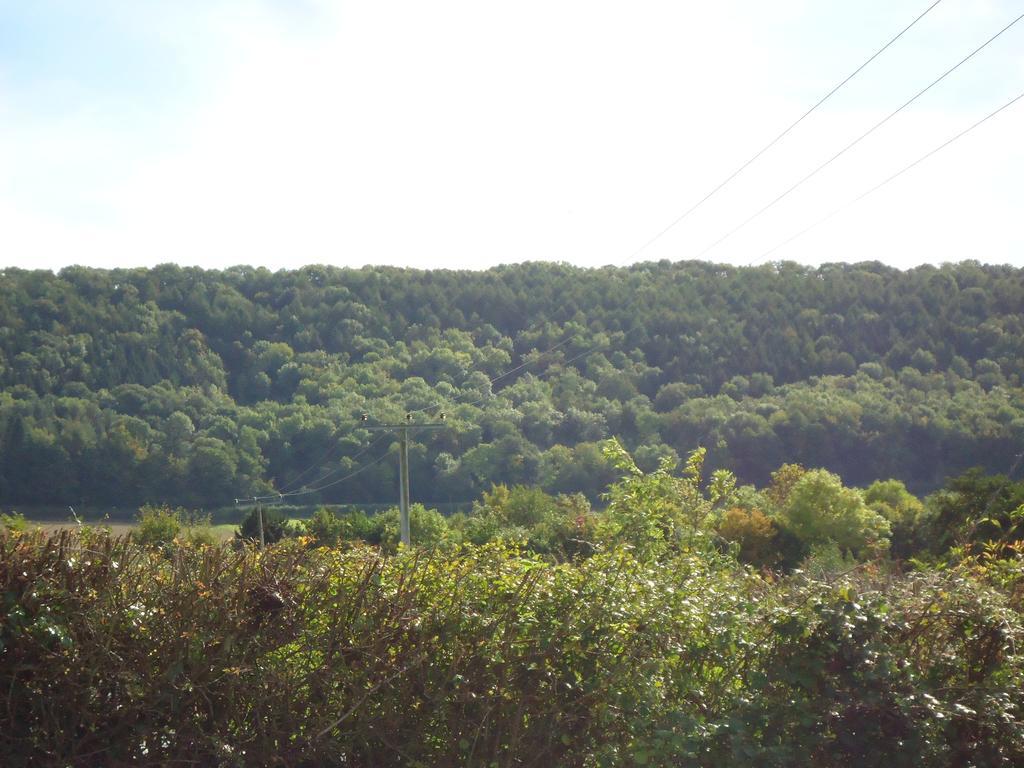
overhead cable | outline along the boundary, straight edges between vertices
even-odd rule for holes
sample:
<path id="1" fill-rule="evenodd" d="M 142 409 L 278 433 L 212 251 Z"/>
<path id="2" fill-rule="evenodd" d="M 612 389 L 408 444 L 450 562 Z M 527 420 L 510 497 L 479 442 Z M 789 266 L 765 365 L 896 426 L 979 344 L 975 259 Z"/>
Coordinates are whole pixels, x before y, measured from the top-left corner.
<path id="1" fill-rule="evenodd" d="M 818 101 L 793 122 L 689 208 L 635 251 L 628 259 L 629 263 L 689 216 L 780 141 L 886 50 L 895 43 L 939 4 L 943 0 L 936 0 L 896 35 L 835 86 Z"/>
<path id="2" fill-rule="evenodd" d="M 900 106 L 859 136 L 775 198 L 724 235 L 703 249 L 696 257 L 698 259 L 744 228 L 830 165 L 836 160 L 884 125 L 966 63 L 1024 18 L 1024 14 L 1021 14 L 965 57 Z"/>
<path id="3" fill-rule="evenodd" d="M 311 488 L 305 488 L 284 493 L 256 496 L 238 500 L 242 502 L 260 502 L 270 500 L 280 500 L 308 494 L 318 492 L 342 483 L 356 476 L 384 460 L 393 452 L 393 448 L 389 448 L 386 452 L 355 470 L 344 476 L 328 483 Z"/>
<path id="4" fill-rule="evenodd" d="M 1017 96 L 976 122 L 939 145 L 855 198 L 772 248 L 761 256 L 759 260 L 764 260 L 776 251 L 791 243 L 864 199 L 912 169 L 932 156 L 996 116 L 1017 102 L 1024 98 L 1024 92 Z"/>

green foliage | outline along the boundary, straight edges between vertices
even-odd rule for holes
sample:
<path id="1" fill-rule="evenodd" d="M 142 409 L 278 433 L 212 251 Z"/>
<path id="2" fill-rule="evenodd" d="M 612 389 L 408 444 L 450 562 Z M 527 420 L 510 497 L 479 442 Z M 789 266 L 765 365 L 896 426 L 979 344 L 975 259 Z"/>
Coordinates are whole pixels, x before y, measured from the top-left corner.
<path id="1" fill-rule="evenodd" d="M 179 540 L 193 547 L 211 547 L 217 544 L 219 540 L 212 529 L 207 519 L 205 523 L 191 525 L 184 528 L 183 532 L 179 536 Z"/>
<path id="2" fill-rule="evenodd" d="M 842 548 L 832 540 L 810 544 L 807 548 L 807 554 L 799 564 L 799 571 L 808 574 L 813 578 L 827 580 L 847 573 L 857 567 L 857 562 L 850 550 Z"/>
<path id="3" fill-rule="evenodd" d="M 759 567 L 774 567 L 779 565 L 780 555 L 775 546 L 775 539 L 778 534 L 778 530 L 774 523 L 759 510 L 734 507 L 726 511 L 718 525 L 718 533 L 725 541 L 737 544 L 737 557 L 742 562 Z"/>
<path id="4" fill-rule="evenodd" d="M 876 481 L 864 491 L 864 499 L 866 504 L 889 522 L 891 528 L 892 554 L 898 557 L 907 557 L 914 553 L 927 548 L 928 523 L 926 510 L 922 502 L 910 493 L 901 481 L 893 479 Z"/>
<path id="5" fill-rule="evenodd" d="M 420 503 L 409 505 L 411 539 L 414 547 L 429 550 L 455 543 L 444 516 L 435 509 L 429 509 Z M 397 551 L 400 543 L 400 522 L 398 507 L 390 509 L 375 516 L 373 522 L 380 532 L 379 537 L 380 544 L 386 551 L 393 552 Z"/>
<path id="6" fill-rule="evenodd" d="M 0 513 L 0 529 L 16 532 L 24 532 L 30 529 L 30 525 L 22 513 L 13 512 L 9 513 Z"/>
<path id="7" fill-rule="evenodd" d="M 287 488 L 322 487 L 302 499 L 309 504 L 384 503 L 397 483 L 393 463 L 383 462 L 341 484 L 330 482 L 360 467 L 374 435 L 359 428 L 359 413 L 390 421 L 415 408 L 437 405 L 450 415 L 448 430 L 418 434 L 411 450 L 412 472 L 427 504 L 470 501 L 495 484 L 536 486 L 553 495 L 583 492 L 593 504 L 618 476 L 599 451 L 600 441 L 617 434 L 645 472 L 656 472 L 660 460 L 706 444 L 708 469 L 728 469 L 744 482 L 767 485 L 770 472 L 785 461 L 829 468 L 854 486 L 897 476 L 915 493 L 931 492 L 975 463 L 1002 472 L 1024 436 L 1024 332 L 1021 269 L 966 263 L 899 271 L 874 263 L 809 267 L 783 263 L 741 269 L 705 263 L 668 261 L 600 271 L 534 263 L 470 272 L 314 267 L 276 272 L 243 266 L 221 271 L 163 265 L 151 269 L 105 270 L 71 267 L 56 273 L 10 268 L 0 271 L 0 505 L 140 505 L 152 500 L 205 509 Z"/>
<path id="8" fill-rule="evenodd" d="M 146 505 L 139 509 L 138 525 L 134 534 L 139 543 L 148 546 L 160 547 L 167 546 L 174 542 L 182 527 L 181 516 L 181 510 L 162 506 Z"/>
<path id="9" fill-rule="evenodd" d="M 138 511 L 138 522 L 133 534 L 136 541 L 145 546 L 165 549 L 175 542 L 182 542 L 195 546 L 211 546 L 218 541 L 210 526 L 210 516 L 199 516 L 194 512 L 181 508 L 173 509 L 167 506 L 144 505 Z"/>
<path id="10" fill-rule="evenodd" d="M 735 754 L 760 757 L 764 764 L 883 766 L 1011 765 L 1019 761 L 1023 743 L 1017 721 L 1020 699 L 1002 687 L 1022 673 L 1003 664 L 1017 653 L 1007 645 L 1020 627 L 1020 615 L 1007 611 L 1001 597 L 961 574 L 919 575 L 896 581 L 861 576 L 833 585 L 813 580 L 795 579 L 775 597 L 765 615 L 771 625 L 761 650 L 762 666 L 749 678 L 758 690 L 736 712 L 725 742 Z"/>
<path id="11" fill-rule="evenodd" d="M 944 488 L 925 500 L 930 518 L 931 548 L 933 553 L 941 554 L 954 547 L 968 548 L 992 541 L 1008 542 L 1024 537 L 1024 518 L 1019 511 L 1024 505 L 1024 481 L 1014 481 L 1003 475 L 986 476 L 978 467 L 948 481 Z"/>
<path id="12" fill-rule="evenodd" d="M 499 485 L 484 493 L 469 515 L 454 521 L 454 527 L 465 541 L 478 545 L 494 541 L 504 541 L 521 545 L 534 554 L 549 556 L 561 560 L 592 553 L 596 518 L 586 497 L 581 494 L 552 496 L 537 488 Z"/>
<path id="13" fill-rule="evenodd" d="M 311 518 L 305 521 L 303 525 L 306 535 L 311 536 L 318 545 L 330 547 L 335 545 L 342 539 L 346 532 L 345 521 L 332 510 L 325 507 L 320 507 Z"/>
<path id="14" fill-rule="evenodd" d="M 786 463 L 771 473 L 771 482 L 764 492 L 766 498 L 776 511 L 784 509 L 789 502 L 792 491 L 797 482 L 803 478 L 807 471 L 804 467 L 798 464 Z"/>
<path id="15" fill-rule="evenodd" d="M 244 518 L 235 534 L 235 539 L 241 541 L 260 542 L 260 518 L 262 515 L 263 537 L 264 542 L 268 544 L 280 541 L 291 534 L 288 519 L 285 514 L 273 507 L 258 506 L 252 508 Z"/>
<path id="16" fill-rule="evenodd" d="M 313 548 L 289 539 L 266 549 L 180 546 L 172 557 L 101 532 L 65 531 L 51 539 L 39 531 L 16 535 L 0 531 L 0 691 L 0 747 L 8 764 L 172 765 L 519 765 L 539 761 L 569 768 L 627 765 L 776 766 L 1010 766 L 1024 763 L 1024 622 L 1012 603 L 1016 587 L 1006 589 L 978 562 L 938 572 L 901 575 L 859 565 L 847 573 L 763 578 L 711 550 L 667 553 L 661 560 L 640 560 L 631 549 L 613 548 L 570 563 L 550 563 L 499 544 L 388 554 L 367 547 Z"/>
<path id="17" fill-rule="evenodd" d="M 844 487 L 839 477 L 824 469 L 807 470 L 793 485 L 781 514 L 782 523 L 806 546 L 834 543 L 843 551 L 862 556 L 888 548 L 890 528 L 887 520 L 867 506 L 861 492 L 856 489 Z"/>
<path id="18" fill-rule="evenodd" d="M 709 519 L 720 507 L 728 504 L 735 489 L 735 480 L 730 473 L 720 469 L 713 474 L 706 495 L 701 486 L 705 449 L 700 448 L 692 452 L 687 459 L 682 478 L 673 474 L 674 462 L 666 457 L 655 472 L 645 474 L 638 468 L 629 454 L 618 440 L 612 439 L 604 444 L 606 456 L 623 474 L 623 479 L 609 488 L 607 512 L 598 526 L 598 538 L 606 544 L 626 544 L 633 547 L 641 560 L 656 559 L 671 551 L 694 547 L 706 533 Z"/>

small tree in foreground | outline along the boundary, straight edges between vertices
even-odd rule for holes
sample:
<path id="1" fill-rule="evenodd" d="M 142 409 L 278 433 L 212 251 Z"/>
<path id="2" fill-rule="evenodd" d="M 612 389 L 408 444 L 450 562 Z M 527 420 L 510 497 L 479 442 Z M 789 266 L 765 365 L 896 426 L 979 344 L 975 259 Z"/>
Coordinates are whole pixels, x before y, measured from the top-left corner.
<path id="1" fill-rule="evenodd" d="M 268 544 L 277 542 L 289 535 L 288 520 L 283 513 L 273 508 L 266 508 L 254 507 L 243 520 L 235 534 L 236 540 L 242 540 L 260 542 L 260 527 L 259 515 L 262 511 L 263 521 L 263 540 Z"/>
<path id="2" fill-rule="evenodd" d="M 859 490 L 843 486 L 841 479 L 836 475 L 823 469 L 814 469 L 806 472 L 794 483 L 782 510 L 782 519 L 787 528 L 807 546 L 833 542 L 841 549 L 862 557 L 877 548 L 888 548 L 891 528 L 887 520 L 868 506 Z"/>
<path id="3" fill-rule="evenodd" d="M 706 491 L 702 487 L 702 475 L 706 449 L 698 448 L 688 456 L 682 478 L 674 475 L 675 463 L 670 457 L 663 458 L 656 472 L 644 474 L 637 466 L 630 455 L 617 439 L 604 442 L 605 455 L 624 473 L 623 479 L 611 486 L 607 495 L 609 502 L 607 512 L 599 527 L 599 537 L 607 543 L 625 543 L 631 545 L 640 559 L 657 558 L 671 550 L 691 547 L 705 533 L 711 518 L 729 503 L 735 489 L 735 477 L 727 470 L 717 470 L 712 475 Z"/>
<path id="4" fill-rule="evenodd" d="M 139 543 L 148 546 L 162 546 L 171 545 L 181 530 L 181 510 L 173 509 L 167 506 L 157 506 L 145 505 L 139 509 L 139 521 L 134 536 Z"/>

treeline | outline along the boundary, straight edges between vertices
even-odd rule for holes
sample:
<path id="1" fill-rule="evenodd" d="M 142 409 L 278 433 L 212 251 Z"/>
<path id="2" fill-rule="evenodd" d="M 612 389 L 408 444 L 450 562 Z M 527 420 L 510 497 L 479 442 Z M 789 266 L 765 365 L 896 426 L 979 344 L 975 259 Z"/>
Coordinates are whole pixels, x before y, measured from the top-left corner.
<path id="1" fill-rule="evenodd" d="M 1024 530 L 1024 483 L 1003 475 L 986 475 L 976 468 L 950 480 L 937 491 L 919 500 L 898 479 L 877 480 L 864 489 L 847 486 L 840 477 L 824 469 L 786 463 L 774 471 L 767 486 L 737 485 L 735 476 L 723 469 L 707 475 L 703 448 L 691 453 L 681 471 L 667 462 L 649 474 L 642 471 L 621 444 L 612 439 L 602 446 L 603 453 L 624 477 L 610 486 L 607 509 L 595 510 L 583 494 L 549 494 L 536 487 L 495 485 L 465 510 L 445 515 L 420 503 L 411 505 L 411 540 L 422 549 L 451 551 L 463 545 L 511 544 L 541 558 L 561 562 L 588 557 L 609 545 L 628 545 L 633 551 L 650 554 L 699 540 L 759 570 L 782 572 L 878 559 L 921 567 L 963 558 L 972 551 L 998 558 L 1016 557 Z M 393 507 L 370 515 L 360 508 L 323 506 L 305 520 L 289 519 L 286 508 L 251 507 L 235 534 L 239 541 L 260 541 L 260 523 L 266 543 L 303 535 L 318 547 L 367 543 L 394 554 L 399 547 L 399 511 Z M 176 539 L 212 536 L 184 510 L 142 508 L 138 536 L 144 542 L 170 544 Z"/>
<path id="2" fill-rule="evenodd" d="M 706 445 L 711 466 L 733 469 L 742 481 L 766 484 L 772 470 L 787 461 L 829 468 L 854 485 L 894 476 L 921 493 L 974 465 L 1003 472 L 1024 437 L 1024 270 L 966 263 L 899 271 L 874 263 L 809 268 L 785 263 L 742 269 L 703 263 L 663 263 L 590 270 L 554 264 L 528 264 L 475 272 L 316 268 L 277 272 L 241 267 L 216 272 L 176 266 L 109 271 L 72 267 L 55 273 L 7 269 L 0 276 L 0 504 L 138 504 L 146 501 L 210 507 L 255 494 L 322 489 L 299 497 L 304 502 L 378 502 L 390 500 L 397 473 L 390 457 L 338 482 L 389 452 L 391 439 L 362 429 L 362 412 L 379 421 L 398 421 L 408 410 L 448 414 L 449 429 L 416 434 L 410 457 L 416 496 L 426 502 L 467 501 L 498 483 L 536 485 L 551 493 L 581 492 L 595 501 L 616 475 L 597 444 L 618 435 L 646 470 Z"/>

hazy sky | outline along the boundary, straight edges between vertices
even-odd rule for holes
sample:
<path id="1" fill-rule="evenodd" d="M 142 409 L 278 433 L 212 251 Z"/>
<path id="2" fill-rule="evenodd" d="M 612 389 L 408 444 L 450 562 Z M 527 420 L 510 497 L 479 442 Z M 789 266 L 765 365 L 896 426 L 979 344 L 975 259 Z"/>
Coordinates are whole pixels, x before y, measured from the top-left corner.
<path id="1" fill-rule="evenodd" d="M 207 266 L 383 263 L 423 267 L 479 267 L 526 260 L 558 260 L 580 265 L 626 264 L 631 255 L 917 16 L 932 0 L 801 0 L 457 2 L 278 0 L 0 0 L 0 267 L 137 266 L 170 261 Z M 771 255 L 804 262 L 876 259 L 898 266 L 966 259 L 1024 265 L 1024 107 L 1024 100 L 871 197 Z M 774 149 L 713 199 L 641 254 L 642 259 L 690 259 L 880 119 L 1024 11 L 1024 0 L 946 0 Z M 758 260 L 764 253 L 1024 90 L 1024 20 L 969 63 L 770 212 L 701 257 L 740 264 Z"/>

